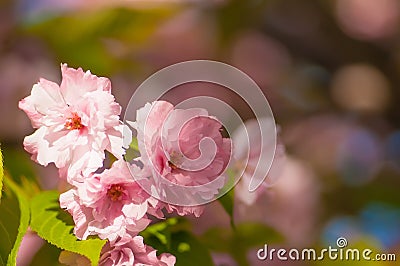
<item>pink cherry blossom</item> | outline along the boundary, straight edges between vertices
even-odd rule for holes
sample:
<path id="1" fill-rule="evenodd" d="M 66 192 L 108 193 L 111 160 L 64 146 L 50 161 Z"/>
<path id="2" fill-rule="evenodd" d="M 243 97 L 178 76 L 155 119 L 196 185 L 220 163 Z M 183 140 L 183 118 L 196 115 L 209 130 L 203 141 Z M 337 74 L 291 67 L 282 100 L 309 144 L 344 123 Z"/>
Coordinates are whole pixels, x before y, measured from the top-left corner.
<path id="1" fill-rule="evenodd" d="M 170 266 L 175 265 L 176 259 L 172 254 L 164 253 L 157 257 L 156 250 L 148 246 L 143 243 L 143 237 L 139 236 L 131 237 L 127 236 L 114 241 L 108 242 L 103 248 L 101 256 L 99 265 L 102 266 Z"/>
<path id="2" fill-rule="evenodd" d="M 231 143 L 230 139 L 222 137 L 221 132 L 222 125 L 216 118 L 209 116 L 207 111 L 201 108 L 185 109 L 174 109 L 173 105 L 165 101 L 156 101 L 151 104 L 149 103 L 137 111 L 136 121 L 133 125 L 137 131 L 138 145 L 142 160 L 145 166 L 157 180 L 167 180 L 175 184 L 186 186 L 202 186 L 214 180 L 222 175 L 230 159 L 231 151 Z M 177 211 L 179 215 L 191 214 L 200 215 L 204 207 L 177 206 L 166 204 L 167 211 Z M 214 187 L 202 187 L 194 192 L 205 198 L 212 198 L 224 184 L 222 177 L 222 182 L 217 182 Z M 164 194 L 161 182 L 154 186 L 160 194 Z"/>
<path id="3" fill-rule="evenodd" d="M 78 238 L 85 239 L 90 235 L 99 235 L 100 238 L 114 240 L 119 236 L 123 237 L 128 233 L 134 235 L 145 229 L 150 222 L 146 215 L 150 208 L 152 199 L 138 184 L 133 178 L 127 167 L 126 162 L 121 160 L 114 162 L 111 168 L 100 174 L 93 174 L 84 179 L 83 183 L 77 183 L 78 186 L 60 195 L 60 203 L 61 207 L 66 209 L 73 217 L 75 224 L 75 233 Z"/>
<path id="4" fill-rule="evenodd" d="M 123 153 L 122 132 L 123 127 L 119 120 L 121 109 L 111 93 L 111 83 L 107 78 L 94 76 L 89 71 L 85 72 L 80 68 L 76 69 L 68 68 L 66 64 L 61 65 L 62 81 L 60 86 L 53 82 L 43 79 L 33 86 L 31 95 L 21 100 L 19 106 L 30 118 L 33 127 L 38 129 L 31 135 L 26 137 L 24 141 L 24 149 L 32 154 L 32 159 L 42 165 L 46 166 L 50 163 L 54 163 L 60 170 L 60 174 L 68 177 L 70 182 L 82 172 L 87 175 L 102 166 L 105 155 L 103 151 L 107 150 L 120 159 Z"/>
<path id="5" fill-rule="evenodd" d="M 234 144 L 235 150 L 234 155 L 238 168 L 245 168 L 245 169 L 240 180 L 235 187 L 235 195 L 239 200 L 247 205 L 253 204 L 262 193 L 264 193 L 267 187 L 272 185 L 280 175 L 285 162 L 285 155 L 284 146 L 279 143 L 276 147 L 274 160 L 270 169 L 267 177 L 260 187 L 255 192 L 249 192 L 249 184 L 260 157 L 261 149 L 275 149 L 275 144 L 272 137 L 266 136 L 266 137 L 261 145 L 262 138 L 259 126 L 259 122 L 263 125 L 264 128 L 271 129 L 275 127 L 273 119 L 265 118 L 259 120 L 247 120 L 243 127 L 239 127 L 233 134 Z M 247 143 L 249 144 L 249 147 L 244 147 Z M 248 158 L 247 157 L 246 151 L 249 151 Z M 274 131 L 272 130 L 267 130 L 267 132 Z M 244 139 L 248 138 L 248 142 Z"/>

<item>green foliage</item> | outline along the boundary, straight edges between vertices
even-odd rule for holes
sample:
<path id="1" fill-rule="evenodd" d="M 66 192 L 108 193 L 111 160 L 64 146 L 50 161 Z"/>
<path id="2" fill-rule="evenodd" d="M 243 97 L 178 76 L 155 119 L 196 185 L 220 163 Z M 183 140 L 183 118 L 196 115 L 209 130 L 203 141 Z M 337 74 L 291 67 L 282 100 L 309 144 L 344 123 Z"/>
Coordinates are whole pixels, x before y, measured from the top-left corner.
<path id="1" fill-rule="evenodd" d="M 171 234 L 171 238 L 170 249 L 166 251 L 176 256 L 177 260 L 176 266 L 192 265 L 195 266 L 197 265 L 202 266 L 207 265 L 211 266 L 214 265 L 209 250 L 192 234 L 187 231 L 179 231 Z"/>
<path id="2" fill-rule="evenodd" d="M 28 228 L 30 220 L 30 213 L 29 202 L 27 197 L 23 191 L 12 181 L 12 180 L 8 179 L 4 181 L 6 181 L 6 185 L 10 187 L 16 195 L 20 212 L 20 216 L 17 236 L 10 254 L 8 258 L 7 265 L 16 265 L 16 259 L 19 247 L 26 232 Z"/>
<path id="3" fill-rule="evenodd" d="M 18 227 L 20 216 L 20 212 L 17 199 L 15 195 L 9 188 L 5 186 L 2 201 L 0 207 L 0 261 L 0 265 L 6 265 L 7 261 L 17 237 L 18 231 Z"/>
<path id="4" fill-rule="evenodd" d="M 28 154 L 21 149 L 13 147 L 3 147 L 4 162 L 4 166 L 7 170 L 10 175 L 18 182 L 20 176 L 24 176 L 34 180 L 35 173 L 32 167 L 32 162 L 29 157 Z"/>
<path id="5" fill-rule="evenodd" d="M 235 0 L 231 0 L 226 5 L 222 5 L 216 12 L 217 24 L 219 28 L 220 36 L 222 44 L 229 45 L 232 40 L 236 35 L 238 33 L 253 26 L 259 22 L 265 16 L 264 9 L 268 1 L 264 0 L 260 0 L 256 2 L 249 1 Z"/>
<path id="6" fill-rule="evenodd" d="M 91 261 L 92 265 L 97 265 L 100 255 L 101 250 L 106 241 L 95 238 L 84 240 L 78 240 L 73 233 L 74 225 L 70 215 L 61 209 L 58 201 L 59 193 L 56 191 L 46 191 L 35 196 L 31 201 L 31 227 L 33 231 L 37 232 L 38 235 L 50 243 L 64 250 L 70 251 L 85 256 Z"/>
<path id="7" fill-rule="evenodd" d="M 1 144 L 0 146 L 0 203 L 1 201 L 2 194 L 3 182 L 4 173 L 3 164 L 3 157 L 1 149 Z"/>
<path id="8" fill-rule="evenodd" d="M 388 171 L 387 172 L 383 172 L 376 178 L 363 186 L 351 187 L 343 185 L 332 185 L 329 191 L 324 191 L 323 196 L 323 200 L 330 210 L 327 214 L 329 217 L 337 215 L 337 213 L 348 214 L 353 214 L 358 213 L 366 206 L 372 202 L 380 202 L 400 208 L 400 204 L 398 192 L 398 188 L 400 184 L 398 176 Z M 337 197 L 338 193 L 342 196 Z"/>
<path id="9" fill-rule="evenodd" d="M 0 239 L 0 265 L 16 265 L 16 256 L 23 237 L 27 230 L 29 225 L 30 215 L 29 202 L 27 197 L 24 193 L 9 177 L 4 177 L 5 188 L 5 192 L 3 195 L 3 199 L 0 206 L 0 235 L 2 236 Z"/>
<path id="10" fill-rule="evenodd" d="M 38 266 L 49 265 L 56 266 L 60 266 L 63 265 L 59 263 L 59 257 L 62 250 L 53 245 L 52 245 L 47 242 L 44 243 L 44 244 L 35 255 L 30 263 L 30 266 Z"/>
<path id="11" fill-rule="evenodd" d="M 35 172 L 32 166 L 32 162 L 29 156 L 23 149 L 11 146 L 4 146 L 3 149 L 4 163 L 4 167 L 9 175 L 24 191 L 27 195 L 31 196 L 39 191 L 39 188 Z"/>
<path id="12" fill-rule="evenodd" d="M 227 193 L 218 199 L 219 203 L 220 202 L 224 209 L 226 211 L 230 218 L 231 226 L 234 227 L 234 212 L 233 214 L 234 206 L 234 188 Z"/>
<path id="13" fill-rule="evenodd" d="M 158 254 L 166 252 L 174 255 L 177 259 L 176 266 L 182 266 L 190 265 L 195 266 L 210 266 L 214 265 L 209 251 L 194 235 L 189 232 L 190 227 L 188 223 L 181 219 L 173 218 L 167 220 L 150 226 L 140 234 L 143 236 L 146 243 L 158 250 Z"/>
<path id="14" fill-rule="evenodd" d="M 68 63 L 72 66 L 88 69 L 99 75 L 108 75 L 117 71 L 122 70 L 138 68 L 140 65 L 134 65 L 132 58 L 139 50 L 146 46 L 146 41 L 155 30 L 158 25 L 175 13 L 175 8 L 167 7 L 163 8 L 157 8 L 141 11 L 133 9 L 121 8 L 97 10 L 92 12 L 86 10 L 79 12 L 65 14 L 62 16 L 48 18 L 46 21 L 40 21 L 35 24 L 27 25 L 24 30 L 33 35 L 41 38 L 48 43 L 57 56 L 59 61 Z"/>
<path id="15" fill-rule="evenodd" d="M 130 161 L 140 156 L 138 144 L 138 142 L 137 138 L 133 137 L 128 149 L 127 149 L 125 154 L 124 156 L 125 160 L 129 162 Z"/>
<path id="16" fill-rule="evenodd" d="M 228 175 L 228 180 L 225 186 L 226 187 L 221 190 L 225 192 L 228 188 L 232 188 L 231 190 L 226 193 L 226 194 L 219 198 L 218 199 L 219 203 L 220 202 L 224 209 L 226 211 L 230 218 L 230 222 L 232 227 L 234 227 L 234 191 L 233 186 L 234 188 L 235 177 L 238 173 L 232 169 L 227 169 L 226 172 L 227 177 Z"/>
<path id="17" fill-rule="evenodd" d="M 251 248 L 263 246 L 266 243 L 271 244 L 279 242 L 283 240 L 280 234 L 271 228 L 259 223 L 243 223 L 235 226 L 233 230 L 229 228 L 224 228 L 218 227 L 212 228 L 202 235 L 201 239 L 204 244 L 213 251 L 225 253 L 230 253 L 241 266 L 248 265 L 247 258 L 247 253 Z"/>

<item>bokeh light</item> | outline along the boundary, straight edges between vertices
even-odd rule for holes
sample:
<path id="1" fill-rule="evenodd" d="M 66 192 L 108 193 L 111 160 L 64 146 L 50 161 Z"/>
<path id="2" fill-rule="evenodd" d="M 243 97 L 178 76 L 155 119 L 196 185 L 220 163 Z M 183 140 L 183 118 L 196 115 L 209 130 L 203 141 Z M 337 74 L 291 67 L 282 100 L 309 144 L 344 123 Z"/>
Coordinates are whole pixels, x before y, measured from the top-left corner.
<path id="1" fill-rule="evenodd" d="M 352 37 L 359 39 L 375 39 L 392 36 L 397 33 L 400 13 L 400 6 L 398 1 L 394 0 L 382 0 L 378 1 L 370 0 L 336 0 L 336 9 L 338 21 L 343 30 Z"/>
<path id="2" fill-rule="evenodd" d="M 377 112 L 384 111 L 389 103 L 390 95 L 389 83 L 385 76 L 377 69 L 373 66 L 362 64 L 356 64 L 343 67 L 334 76 L 332 84 L 332 94 L 333 100 L 346 110 L 365 112 Z"/>

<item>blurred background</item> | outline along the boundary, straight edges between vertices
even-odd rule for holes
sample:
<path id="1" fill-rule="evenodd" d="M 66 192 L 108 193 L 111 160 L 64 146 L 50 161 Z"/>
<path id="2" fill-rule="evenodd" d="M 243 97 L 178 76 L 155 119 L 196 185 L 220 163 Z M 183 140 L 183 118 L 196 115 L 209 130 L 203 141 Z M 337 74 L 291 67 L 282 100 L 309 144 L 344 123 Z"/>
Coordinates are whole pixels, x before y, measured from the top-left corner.
<path id="1" fill-rule="evenodd" d="M 89 70 L 96 75 L 109 77 L 112 81 L 113 93 L 124 109 L 136 87 L 154 72 L 173 63 L 195 59 L 210 59 L 225 62 L 238 68 L 253 78 L 262 89 L 268 99 L 280 129 L 280 139 L 286 150 L 286 158 L 275 184 L 262 193 L 255 203 L 249 206 L 237 199 L 235 203 L 235 220 L 237 224 L 252 222 L 268 226 L 269 230 L 254 233 L 251 228 L 241 237 L 258 238 L 255 242 L 238 244 L 226 249 L 209 245 L 216 265 L 266 265 L 268 262 L 257 261 L 256 252 L 265 242 L 274 247 L 319 247 L 334 246 L 339 236 L 346 237 L 352 247 L 370 247 L 376 251 L 396 253 L 400 260 L 400 74 L 400 2 L 396 0 L 323 0 L 307 1 L 285 0 L 126 0 L 100 1 L 1 0 L 0 5 L 0 140 L 4 151 L 6 169 L 14 176 L 35 176 L 43 189 L 53 189 L 58 187 L 57 171 L 51 166 L 44 168 L 32 163 L 22 147 L 23 137 L 33 132 L 28 118 L 18 107 L 18 101 L 29 94 L 33 84 L 41 77 L 60 82 L 60 63 Z M 216 202 L 209 207 L 201 219 L 193 221 L 193 230 L 205 241 L 217 243 L 229 232 L 229 219 Z M 47 245 L 33 234 L 26 236 L 21 253 L 20 265 L 53 265 L 58 257 L 56 248 Z M 339 265 L 334 262 L 274 262 L 267 265 Z M 235 97 L 226 93 L 225 100 L 235 106 Z M 367 265 L 397 265 L 396 263 L 371 262 Z M 242 117 L 251 118 L 246 108 L 242 108 Z"/>

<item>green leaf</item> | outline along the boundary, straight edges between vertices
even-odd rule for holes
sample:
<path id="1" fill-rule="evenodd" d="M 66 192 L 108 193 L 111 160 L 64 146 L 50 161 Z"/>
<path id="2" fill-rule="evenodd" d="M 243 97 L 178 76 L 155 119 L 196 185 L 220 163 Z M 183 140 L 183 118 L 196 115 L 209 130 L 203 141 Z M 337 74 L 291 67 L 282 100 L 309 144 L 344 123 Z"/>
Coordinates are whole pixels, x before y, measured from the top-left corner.
<path id="1" fill-rule="evenodd" d="M 228 177 L 228 181 L 225 185 L 225 188 L 222 189 L 222 191 L 226 191 L 228 188 L 232 188 L 226 194 L 219 198 L 218 199 L 219 203 L 220 202 L 224 209 L 226 211 L 230 218 L 230 222 L 232 227 L 234 227 L 234 188 L 233 190 L 235 179 L 235 175 L 237 174 L 234 170 L 230 169 L 227 169 L 226 174 Z"/>
<path id="2" fill-rule="evenodd" d="M 97 238 L 93 238 L 86 240 L 81 240 L 77 239 L 73 232 L 74 225 L 72 220 L 68 213 L 67 213 L 60 208 L 58 200 L 59 194 L 57 191 L 46 191 L 35 196 L 31 201 L 31 229 L 36 232 L 41 237 L 50 243 L 64 250 L 70 251 L 85 256 L 91 261 L 92 265 L 97 265 L 99 260 L 101 250 L 106 242 L 105 240 L 101 240 Z"/>
<path id="3" fill-rule="evenodd" d="M 137 138 L 136 137 L 132 137 L 132 140 L 130 144 L 130 148 L 136 151 L 139 151 L 138 142 Z"/>
<path id="4" fill-rule="evenodd" d="M 124 156 L 125 160 L 129 162 L 130 161 L 140 156 L 138 144 L 138 141 L 136 137 L 132 137 L 132 141 L 129 146 L 129 147 L 126 151 L 125 155 Z"/>
<path id="5" fill-rule="evenodd" d="M 3 199 L 0 206 L 0 235 L 2 236 L 0 242 L 0 261 L 1 265 L 16 265 L 16 258 L 22 239 L 26 232 L 29 224 L 30 215 L 29 202 L 26 196 L 20 188 L 7 176 L 4 177 L 5 191 L 3 195 Z"/>
<path id="6" fill-rule="evenodd" d="M 167 220 L 150 226 L 140 234 L 143 236 L 146 243 L 156 249 L 158 254 L 166 252 L 172 254 L 177 257 L 176 266 L 182 266 L 190 265 L 195 266 L 210 266 L 214 265 L 209 251 L 196 237 L 188 231 L 188 223 L 182 219 L 172 218 Z"/>
<path id="7" fill-rule="evenodd" d="M 234 227 L 234 218 L 233 214 L 234 206 L 234 191 L 233 189 L 218 199 L 219 203 L 220 202 L 224 209 L 226 211 L 230 218 L 230 222 L 232 227 Z"/>
<path id="8" fill-rule="evenodd" d="M 1 149 L 1 144 L 0 146 L 0 203 L 1 201 L 2 194 L 3 182 L 4 173 L 3 164 L 3 157 Z"/>
<path id="9" fill-rule="evenodd" d="M 59 263 L 59 257 L 62 250 L 53 245 L 52 245 L 47 242 L 46 241 L 43 245 L 35 255 L 30 263 L 30 266 L 41 266 L 45 265 L 60 266 L 64 264 Z"/>
<path id="10" fill-rule="evenodd" d="M 18 229 L 20 217 L 20 212 L 17 199 L 14 193 L 5 185 L 2 201 L 0 207 L 0 261 L 0 265 L 6 265 L 7 263 L 8 257 L 12 250 L 18 234 Z"/>
<path id="11" fill-rule="evenodd" d="M 30 211 L 28 198 L 19 186 L 18 186 L 9 178 L 5 179 L 5 183 L 15 194 L 17 198 L 20 212 L 20 216 L 17 236 L 12 249 L 10 253 L 7 261 L 7 265 L 16 265 L 16 260 L 17 254 L 23 238 L 28 228 L 30 221 Z"/>

